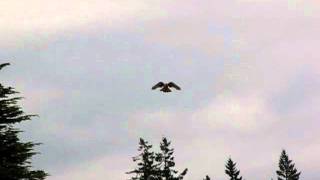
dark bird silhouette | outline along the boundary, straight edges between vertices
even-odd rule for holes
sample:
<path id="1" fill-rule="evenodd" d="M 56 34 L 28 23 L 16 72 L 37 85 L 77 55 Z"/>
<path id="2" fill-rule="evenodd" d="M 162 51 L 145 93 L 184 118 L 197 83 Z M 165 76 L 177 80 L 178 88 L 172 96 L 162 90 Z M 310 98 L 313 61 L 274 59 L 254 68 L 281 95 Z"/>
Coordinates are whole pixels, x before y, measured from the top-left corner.
<path id="1" fill-rule="evenodd" d="M 165 93 L 171 92 L 171 89 L 169 88 L 175 88 L 177 90 L 181 90 L 181 88 L 174 83 L 172 82 L 167 83 L 159 82 L 151 88 L 153 89 L 151 90 L 154 90 L 158 88 L 162 88 L 159 90 Z"/>
<path id="2" fill-rule="evenodd" d="M 10 65 L 10 63 L 2 63 L 4 64 L 0 64 L 0 70 L 4 67 Z"/>

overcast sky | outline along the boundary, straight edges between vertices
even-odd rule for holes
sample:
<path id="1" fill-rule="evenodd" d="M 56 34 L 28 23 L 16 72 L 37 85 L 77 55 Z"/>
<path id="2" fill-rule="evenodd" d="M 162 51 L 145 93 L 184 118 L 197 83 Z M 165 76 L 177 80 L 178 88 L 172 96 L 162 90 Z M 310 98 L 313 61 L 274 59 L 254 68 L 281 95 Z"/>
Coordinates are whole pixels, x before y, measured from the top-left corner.
<path id="1" fill-rule="evenodd" d="M 159 144 L 161 137 L 165 136 L 172 141 L 178 169 L 190 168 L 185 180 L 202 179 L 207 173 L 215 180 L 225 180 L 224 166 L 228 156 L 233 158 L 245 179 L 251 180 L 276 178 L 278 160 L 282 149 L 286 149 L 290 157 L 302 173 L 301 179 L 308 180 L 320 179 L 320 130 L 320 50 L 320 5 L 318 0 L 181 0 L 67 0 L 27 0 L 1 0 L 0 5 L 0 55 L 1 63 L 9 61 L 12 65 L 1 72 L 0 82 L 15 87 L 25 98 L 21 104 L 26 112 L 41 116 L 23 124 L 23 139 L 44 143 L 36 149 L 42 153 L 33 158 L 33 166 L 47 170 L 51 175 L 47 180 L 122 180 L 130 177 L 124 173 L 135 167 L 131 157 L 137 155 L 138 137 L 143 137 L 155 146 Z M 150 89 L 152 85 L 159 81 L 174 81 L 182 87 L 182 91 L 164 94 Z"/>

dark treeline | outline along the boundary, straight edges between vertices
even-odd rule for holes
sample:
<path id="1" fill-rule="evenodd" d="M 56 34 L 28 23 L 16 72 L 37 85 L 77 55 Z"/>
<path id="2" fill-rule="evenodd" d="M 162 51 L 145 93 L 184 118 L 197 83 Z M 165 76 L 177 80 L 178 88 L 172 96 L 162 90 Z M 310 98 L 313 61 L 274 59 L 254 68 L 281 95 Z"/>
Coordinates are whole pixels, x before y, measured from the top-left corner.
<path id="1" fill-rule="evenodd" d="M 6 87 L 0 84 L 0 180 L 40 180 L 44 179 L 48 174 L 41 170 L 32 170 L 30 160 L 34 154 L 38 154 L 33 150 L 35 145 L 39 145 L 39 143 L 27 142 L 21 142 L 18 135 L 22 131 L 13 126 L 16 124 L 25 121 L 29 121 L 34 115 L 26 115 L 18 104 L 19 100 L 21 100 L 21 97 L 14 96 L 19 93 L 11 87 Z M 9 62 L 4 64 L 0 64 L 0 70 L 5 67 L 9 65 Z"/>
<path id="2" fill-rule="evenodd" d="M 163 137 L 160 143 L 160 152 L 156 152 L 152 151 L 152 145 L 147 141 L 140 137 L 138 152 L 139 150 L 139 154 L 133 158 L 133 162 L 136 163 L 136 168 L 133 170 L 126 173 L 132 175 L 131 180 L 183 180 L 189 170 L 186 167 L 180 174 L 175 168 L 175 163 L 173 153 L 174 153 L 174 149 L 170 147 L 171 143 L 167 138 Z M 279 168 L 276 172 L 277 176 L 277 180 L 299 180 L 299 178 L 301 173 L 295 168 L 295 164 L 289 158 L 285 150 L 282 150 L 278 164 Z M 225 165 L 225 173 L 229 180 L 244 180 L 240 174 L 240 170 L 237 169 L 236 164 L 231 158 L 228 158 Z M 204 180 L 214 180 L 209 175 L 205 175 Z"/>
<path id="3" fill-rule="evenodd" d="M 174 169 L 175 163 L 173 153 L 174 153 L 174 149 L 170 147 L 171 142 L 169 142 L 165 137 L 160 144 L 160 152 L 156 153 L 151 150 L 152 146 L 148 142 L 141 138 L 140 139 L 138 151 L 141 152 L 137 156 L 133 157 L 133 161 L 137 163 L 137 167 L 133 170 L 126 174 L 134 174 L 134 177 L 130 178 L 133 180 L 178 180 L 183 179 L 189 169 L 185 168 L 181 173 Z"/>

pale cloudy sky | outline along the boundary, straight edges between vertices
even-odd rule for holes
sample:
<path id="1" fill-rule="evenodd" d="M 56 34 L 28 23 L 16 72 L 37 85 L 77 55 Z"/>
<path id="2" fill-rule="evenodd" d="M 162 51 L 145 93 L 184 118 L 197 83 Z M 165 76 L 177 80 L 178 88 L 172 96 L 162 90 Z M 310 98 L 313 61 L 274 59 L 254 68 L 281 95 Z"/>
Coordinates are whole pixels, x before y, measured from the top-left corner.
<path id="1" fill-rule="evenodd" d="M 42 153 L 34 158 L 34 166 L 43 168 L 52 175 L 47 180 L 103 180 L 107 179 L 118 180 L 129 178 L 125 173 L 135 165 L 130 159 L 137 154 L 138 137 L 143 137 L 157 146 L 163 135 L 173 142 L 178 169 L 190 168 L 186 180 L 202 179 L 207 173 L 215 180 L 227 179 L 224 173 L 225 160 L 230 156 L 237 162 L 243 176 L 249 180 L 274 178 L 280 152 L 284 147 L 302 172 L 301 178 L 305 180 L 319 179 L 320 125 L 320 72 L 320 3 L 316 0 L 205 0 L 201 1 L 191 0 L 93 0 L 89 1 L 79 0 L 57 1 L 41 0 L 1 0 L 0 5 L 0 62 L 10 61 L 13 65 L 1 72 L 1 82 L 13 86 L 26 97 L 22 103 L 26 112 L 39 114 L 40 118 L 23 124 L 23 138 L 44 143 L 36 149 Z M 159 80 L 177 82 L 184 90 L 165 95 L 150 90 L 151 86 Z"/>

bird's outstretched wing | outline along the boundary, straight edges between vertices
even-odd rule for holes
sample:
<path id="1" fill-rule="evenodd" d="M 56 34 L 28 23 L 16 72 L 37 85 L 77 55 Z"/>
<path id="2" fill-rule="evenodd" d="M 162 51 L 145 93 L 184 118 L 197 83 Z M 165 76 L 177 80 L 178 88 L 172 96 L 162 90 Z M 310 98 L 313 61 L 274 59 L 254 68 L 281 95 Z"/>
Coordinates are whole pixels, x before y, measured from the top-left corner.
<path id="1" fill-rule="evenodd" d="M 162 82 L 158 82 L 157 84 L 152 87 L 152 91 L 153 90 L 157 88 L 165 86 L 164 85 L 164 83 Z"/>
<path id="2" fill-rule="evenodd" d="M 10 63 L 2 63 L 4 64 L 0 64 L 0 70 L 4 67 L 10 65 Z"/>
<path id="3" fill-rule="evenodd" d="M 170 87 L 172 87 L 178 90 L 182 90 L 181 89 L 179 86 L 172 82 L 169 82 L 168 85 Z"/>

